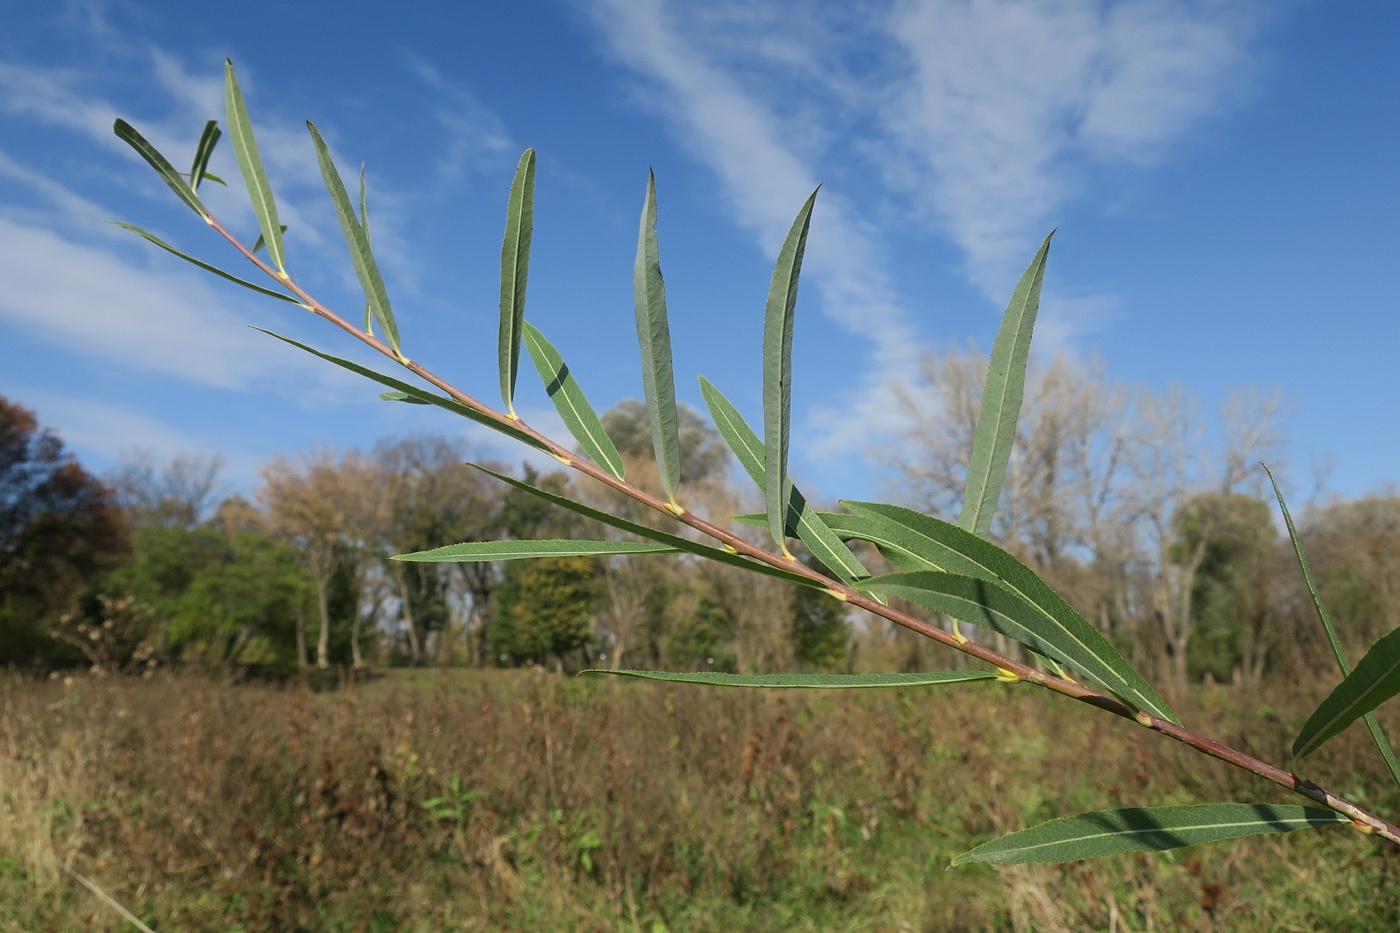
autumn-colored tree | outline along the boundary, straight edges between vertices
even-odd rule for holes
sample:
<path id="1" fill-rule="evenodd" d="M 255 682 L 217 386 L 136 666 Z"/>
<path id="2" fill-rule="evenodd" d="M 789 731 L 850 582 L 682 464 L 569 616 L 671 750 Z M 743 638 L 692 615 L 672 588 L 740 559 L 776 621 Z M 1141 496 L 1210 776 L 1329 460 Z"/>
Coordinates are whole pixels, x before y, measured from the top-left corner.
<path id="1" fill-rule="evenodd" d="M 74 609 L 78 598 L 99 574 L 120 564 L 128 551 L 129 539 L 121 516 L 108 489 L 79 465 L 55 434 L 41 427 L 32 412 L 0 397 L 0 661 L 25 663 L 52 657 L 58 644 L 47 633 L 62 616 Z"/>
<path id="2" fill-rule="evenodd" d="M 372 565 L 373 544 L 381 518 L 382 496 L 376 473 L 359 453 L 348 453 L 337 459 L 322 451 L 296 461 L 280 458 L 265 467 L 259 497 L 268 511 L 270 526 L 297 550 L 309 570 L 316 589 L 320 626 L 315 663 L 323 668 L 330 666 L 331 607 L 330 602 L 332 579 L 343 563 L 350 569 L 357 598 L 364 572 Z M 359 605 L 353 609 L 351 646 L 355 665 L 362 663 L 359 640 Z M 298 661 L 305 665 L 305 635 L 298 633 Z"/>

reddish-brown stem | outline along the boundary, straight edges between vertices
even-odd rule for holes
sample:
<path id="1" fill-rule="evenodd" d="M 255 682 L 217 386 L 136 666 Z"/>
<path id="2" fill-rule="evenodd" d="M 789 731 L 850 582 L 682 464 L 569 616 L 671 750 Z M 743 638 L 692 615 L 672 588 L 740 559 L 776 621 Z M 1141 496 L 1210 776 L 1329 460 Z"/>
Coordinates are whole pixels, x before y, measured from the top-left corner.
<path id="1" fill-rule="evenodd" d="M 1080 684 L 1035 669 L 974 642 L 961 640 L 939 627 L 873 599 L 790 558 L 764 550 L 686 510 L 676 514 L 668 503 L 618 478 L 543 435 L 519 419 L 497 412 L 338 316 L 281 273 L 264 262 L 209 215 L 205 220 L 249 260 L 299 298 L 308 309 L 396 362 L 463 405 L 491 420 L 530 435 L 563 464 L 579 471 L 658 512 L 677 519 L 744 556 L 817 581 L 842 600 L 994 666 L 1023 680 L 1101 709 L 1165 735 L 1204 754 L 1257 775 L 1351 818 L 1357 828 L 1400 846 L 1400 828 L 1313 783 L 1179 725 L 1132 709 L 1120 700 Z"/>

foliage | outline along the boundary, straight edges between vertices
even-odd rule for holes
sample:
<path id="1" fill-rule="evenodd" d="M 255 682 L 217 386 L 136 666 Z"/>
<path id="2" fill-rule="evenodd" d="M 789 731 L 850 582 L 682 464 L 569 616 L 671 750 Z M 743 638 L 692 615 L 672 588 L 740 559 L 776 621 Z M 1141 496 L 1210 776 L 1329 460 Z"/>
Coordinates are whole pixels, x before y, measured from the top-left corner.
<path id="1" fill-rule="evenodd" d="M 489 635 L 492 650 L 513 662 L 526 661 L 542 662 L 551 655 L 559 657 L 581 646 L 588 640 L 593 607 L 598 593 L 596 560 L 588 557 L 560 557 L 510 563 L 496 598 L 498 602 Z"/>
<path id="2" fill-rule="evenodd" d="M 800 664 L 824 671 L 834 671 L 842 667 L 847 658 L 852 634 L 843 607 L 838 603 L 813 590 L 799 589 L 793 597 L 791 632 L 795 660 Z"/>
<path id="3" fill-rule="evenodd" d="M 518 418 L 513 402 L 522 339 L 535 189 L 535 153 L 524 152 L 510 193 L 502 252 L 498 356 L 502 414 L 408 358 L 369 241 L 365 211 L 357 217 L 319 131 L 308 123 L 318 161 L 379 334 L 358 328 L 314 298 L 287 273 L 277 209 L 234 70 L 228 62 L 225 74 L 227 125 L 272 266 L 255 256 L 206 209 L 196 195 L 199 153 L 188 183 L 124 120 L 114 127 L 190 208 L 302 305 L 445 394 L 438 394 L 288 339 L 278 338 L 390 388 L 385 399 L 432 403 L 545 452 L 629 499 L 722 545 L 702 550 L 667 531 L 606 514 L 565 494 L 511 481 L 515 489 L 653 543 L 575 540 L 572 554 L 614 554 L 629 548 L 669 554 L 678 550 L 770 575 L 776 572 L 995 667 L 999 682 L 1031 684 L 1121 717 L 1296 792 L 1392 844 L 1400 844 L 1400 827 L 1310 782 L 1187 728 L 1157 691 L 1089 620 L 1016 555 L 988 542 L 1017 437 L 1031 343 L 1050 246 L 1048 236 L 1016 285 L 993 348 L 967 461 L 961 513 L 957 525 L 886 503 L 843 502 L 868 528 L 843 528 L 846 538 L 866 540 L 903 572 L 874 576 L 841 541 L 840 523 L 820 516 L 787 476 L 794 324 L 800 276 L 816 191 L 801 206 L 776 260 L 765 311 L 762 376 L 764 419 L 762 441 L 711 383 L 701 382 L 719 431 L 762 492 L 773 550 L 761 547 L 688 509 L 682 481 L 671 341 L 659 251 L 656 178 L 647 177 L 632 281 L 648 424 L 661 496 L 623 479 L 580 385 L 561 386 L 562 359 L 550 346 L 539 370 L 584 456 L 540 434 Z M 559 655 L 585 642 L 598 568 L 596 557 L 562 557 L 557 541 L 512 548 L 550 556 L 535 563 L 510 561 L 491 638 L 505 655 L 540 660 L 549 652 Z M 1147 505 L 1161 558 L 1155 606 L 1177 683 L 1185 686 L 1196 583 L 1212 554 L 1221 509 L 1207 508 L 1188 555 L 1173 555 L 1169 514 L 1186 499 L 1191 466 L 1189 421 L 1165 406 L 1162 428 L 1146 440 L 1136 470 L 1175 478 Z M 368 485 L 336 490 L 312 468 L 307 482 L 293 471 L 282 488 L 321 490 L 282 496 L 292 531 L 312 543 L 320 558 L 313 566 L 322 623 L 317 663 L 328 665 L 327 584 L 338 547 L 365 554 L 374 501 Z M 1310 752 L 1346 724 L 1400 691 L 1400 655 L 1387 635 L 1311 718 L 1294 747 Z M 1227 496 L 1244 483 L 1250 452 L 1272 448 L 1278 400 L 1229 405 L 1224 412 L 1229 445 L 1218 491 Z M 1120 810 L 1074 816 L 1073 826 L 1107 822 L 1126 849 L 1161 848 L 1160 820 L 1126 819 Z M 890 603 L 904 598 L 953 620 L 982 626 L 1029 652 L 1014 658 Z M 1094 857 L 1106 851 L 1085 834 L 1053 850 L 1060 861 Z M 1213 817 L 1211 839 L 1257 833 L 1259 822 Z M 471 562 L 504 552 L 478 544 L 429 551 L 435 561 L 453 556 Z M 789 550 L 788 537 L 797 537 L 833 575 L 805 566 Z M 358 665 L 361 611 L 357 604 L 352 648 Z M 1192 831 L 1174 837 L 1181 846 L 1206 838 Z M 1273 821 L 1279 833 L 1296 827 L 1292 818 Z M 1330 703 L 1342 707 L 1314 729 Z M 1233 801 L 1214 814 L 1243 813 Z M 1179 511 L 1189 538 L 1192 512 Z M 1304 823 L 1321 822 L 1302 810 Z"/>
<path id="4" fill-rule="evenodd" d="M 40 427 L 33 413 L 0 397 L 0 662 L 27 663 L 55 656 L 58 645 L 47 633 L 63 615 L 74 609 L 76 601 L 98 575 L 120 563 L 129 547 L 127 530 L 107 488 L 85 471 L 73 458 L 54 434 Z"/>

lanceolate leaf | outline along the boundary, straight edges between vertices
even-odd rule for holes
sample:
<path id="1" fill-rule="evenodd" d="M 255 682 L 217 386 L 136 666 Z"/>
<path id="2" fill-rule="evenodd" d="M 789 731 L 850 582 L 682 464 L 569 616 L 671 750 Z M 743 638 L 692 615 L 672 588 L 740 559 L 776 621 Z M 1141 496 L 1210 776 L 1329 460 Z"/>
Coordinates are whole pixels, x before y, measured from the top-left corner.
<path id="1" fill-rule="evenodd" d="M 659 248 L 656 230 L 657 212 L 654 173 L 650 173 L 648 181 L 634 267 L 634 304 L 648 417 L 662 487 L 673 506 L 680 479 L 680 462 L 677 412 L 674 393 L 671 345 L 666 307 L 664 281 L 659 264 Z"/>
<path id="2" fill-rule="evenodd" d="M 394 555 L 391 559 L 412 562 L 478 562 L 517 559 L 651 553 L 678 553 L 676 548 L 658 544 L 626 541 L 552 540 L 496 540 L 455 544 L 425 551 Z"/>
<path id="3" fill-rule="evenodd" d="M 549 395 L 565 424 L 588 456 L 596 463 L 618 479 L 624 479 L 624 465 L 621 457 L 568 367 L 556 349 L 536 327 L 526 321 L 524 325 L 524 341 Z"/>
<path id="4" fill-rule="evenodd" d="M 431 404 L 484 425 L 507 436 L 552 455 L 552 451 L 529 434 L 516 428 L 504 425 L 449 398 L 441 396 L 346 360 L 329 355 L 292 339 L 261 328 L 253 328 L 329 362 L 395 390 L 408 397 L 402 400 L 416 399 L 424 403 Z"/>
<path id="5" fill-rule="evenodd" d="M 609 674 L 654 680 L 731 687 L 806 689 L 845 689 L 935 686 L 986 680 L 997 680 L 997 675 L 984 671 L 955 671 L 905 674 L 887 673 L 852 675 L 796 674 L 742 675 L 709 672 L 677 673 L 642 670 L 613 670 L 592 669 L 579 672 L 583 674 Z"/>
<path id="6" fill-rule="evenodd" d="M 1129 704 L 1174 723 L 1180 722 L 1165 701 L 1093 626 L 1029 568 L 1001 548 L 958 527 L 911 510 L 887 504 L 845 501 L 841 504 L 855 513 L 874 519 L 892 544 L 940 568 L 947 574 L 893 574 L 867 581 L 860 588 L 905 597 L 968 622 L 1016 626 L 1026 637 L 999 629 L 1031 648 L 1089 676 Z M 972 587 L 948 577 L 955 574 L 993 585 L 990 589 Z M 929 604 L 934 601 L 951 606 L 946 610 Z"/>
<path id="7" fill-rule="evenodd" d="M 164 156 L 139 134 L 132 126 L 122 119 L 117 119 L 114 124 L 114 133 L 128 144 L 152 166 L 167 184 L 181 199 L 207 221 L 209 215 L 194 191 L 186 181 L 173 167 Z"/>
<path id="8" fill-rule="evenodd" d="M 786 524 L 808 547 L 815 558 L 848 584 L 869 577 L 869 572 L 842 541 L 822 522 L 815 510 L 789 479 L 787 485 L 788 515 Z M 725 396 L 707 380 L 700 376 L 701 389 L 714 423 L 745 470 L 761 490 L 767 485 L 763 443 Z"/>
<path id="9" fill-rule="evenodd" d="M 365 177 L 365 165 L 362 161 L 359 175 L 360 187 L 359 210 L 359 218 L 360 224 L 364 231 L 367 243 L 372 247 L 372 241 L 370 225 L 367 209 L 367 191 Z M 372 335 L 374 314 L 373 304 L 367 297 L 364 311 L 363 330 L 367 333 Z"/>
<path id="10" fill-rule="evenodd" d="M 226 121 L 237 161 L 244 179 L 271 259 L 280 272 L 285 273 L 285 258 L 276 204 L 262 162 L 253 131 L 231 62 L 226 60 L 225 85 Z"/>
<path id="11" fill-rule="evenodd" d="M 1316 750 L 1323 743 L 1340 732 L 1353 722 L 1400 692 L 1400 628 L 1396 628 L 1377 641 L 1352 671 L 1317 708 L 1304 725 L 1292 748 L 1295 757 L 1301 758 Z"/>
<path id="12" fill-rule="evenodd" d="M 163 249 L 205 270 L 230 281 L 265 295 L 300 305 L 297 299 L 243 279 L 178 250 L 153 234 L 129 223 L 114 221 L 106 221 L 134 233 Z"/>
<path id="13" fill-rule="evenodd" d="M 787 463 L 790 431 L 791 365 L 794 313 L 801 268 L 812 211 L 817 194 L 815 189 L 797 214 L 780 250 L 770 284 L 765 313 L 763 353 L 763 391 L 765 442 L 765 482 L 763 486 L 770 533 L 783 552 L 787 552 L 785 533 L 787 513 Z"/>
<path id="14" fill-rule="evenodd" d="M 1031 862 L 1068 862 L 1130 852 L 1163 850 L 1245 836 L 1348 824 L 1350 819 L 1331 810 L 1288 805 L 1222 804 L 1117 809 L 1095 812 L 1054 820 L 991 841 L 953 858 L 954 866 L 978 861 L 1008 864 Z"/>
<path id="15" fill-rule="evenodd" d="M 699 543 L 627 520 L 593 508 L 582 503 L 547 491 L 476 464 L 471 464 L 479 470 L 528 493 L 588 518 L 690 554 L 809 587 L 826 590 L 820 583 L 807 577 L 759 563 L 721 549 Z"/>
<path id="16" fill-rule="evenodd" d="M 189 177 L 190 188 L 197 191 L 200 184 L 206 176 L 207 166 L 218 140 L 222 134 L 216 120 L 208 120 L 205 125 L 196 149 Z"/>
<path id="17" fill-rule="evenodd" d="M 528 148 L 520 158 L 509 196 L 507 219 L 501 254 L 500 317 L 498 347 L 501 393 L 510 415 L 514 417 L 513 395 L 517 374 L 525 306 L 529 258 L 533 226 L 533 210 L 535 175 L 535 151 Z"/>
<path id="18" fill-rule="evenodd" d="M 1302 572 L 1316 611 L 1329 641 L 1343 678 L 1351 673 L 1351 668 L 1345 652 L 1322 602 L 1295 526 L 1276 479 L 1269 467 L 1263 466 L 1272 484 L 1286 524 Z M 1394 780 L 1400 785 L 1400 764 L 1373 714 L 1367 713 L 1363 718 L 1375 744 Z"/>
<path id="19" fill-rule="evenodd" d="M 997 335 L 991 356 L 969 466 L 965 496 L 957 525 L 985 538 L 995 513 L 1016 432 L 1032 335 L 1038 309 L 1043 278 L 1052 233 L 1045 240 L 1015 288 Z"/>
<path id="20" fill-rule="evenodd" d="M 399 334 L 384 283 L 369 243 L 368 232 L 359 221 L 339 173 L 332 161 L 329 150 L 315 125 L 308 121 L 307 126 L 312 138 L 320 170 L 329 193 L 352 259 L 352 263 L 365 295 L 387 343 L 395 353 L 400 355 Z"/>

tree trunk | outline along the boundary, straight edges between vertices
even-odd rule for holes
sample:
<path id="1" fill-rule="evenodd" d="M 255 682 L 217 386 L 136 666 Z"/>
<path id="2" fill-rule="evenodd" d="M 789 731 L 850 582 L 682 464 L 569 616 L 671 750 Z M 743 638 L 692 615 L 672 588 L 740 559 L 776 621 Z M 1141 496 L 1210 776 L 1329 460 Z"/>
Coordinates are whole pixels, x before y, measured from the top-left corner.
<path id="1" fill-rule="evenodd" d="M 328 595 L 328 588 L 329 582 L 328 577 L 322 576 L 317 578 L 318 602 L 318 610 L 320 618 L 320 630 L 317 651 L 317 667 L 324 669 L 330 667 L 329 654 L 329 633 L 330 625 Z"/>
<path id="2" fill-rule="evenodd" d="M 299 668 L 306 668 L 309 664 L 307 652 L 306 625 L 304 606 L 297 604 L 295 619 L 296 625 L 295 629 L 297 664 Z"/>
<path id="3" fill-rule="evenodd" d="M 360 646 L 361 613 L 358 604 L 355 610 L 355 614 L 352 626 L 352 664 L 355 669 L 359 669 L 365 667 L 362 656 Z"/>
<path id="4" fill-rule="evenodd" d="M 423 662 L 423 647 L 418 636 L 418 632 L 412 611 L 405 571 L 400 567 L 395 567 L 395 576 L 399 591 L 401 606 L 401 614 L 406 624 L 409 638 L 411 659 L 414 666 L 420 666 Z"/>

